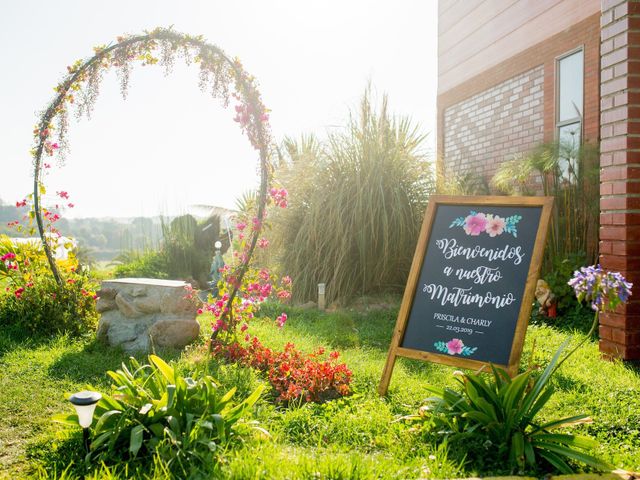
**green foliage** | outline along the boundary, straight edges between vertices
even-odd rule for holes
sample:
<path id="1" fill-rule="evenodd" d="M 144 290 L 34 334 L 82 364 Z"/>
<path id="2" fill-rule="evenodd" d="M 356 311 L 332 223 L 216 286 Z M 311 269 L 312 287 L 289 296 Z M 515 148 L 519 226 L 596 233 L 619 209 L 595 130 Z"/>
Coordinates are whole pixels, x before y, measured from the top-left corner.
<path id="1" fill-rule="evenodd" d="M 74 335 L 84 333 L 94 328 L 97 323 L 98 314 L 95 309 L 95 301 L 94 297 L 97 284 L 86 274 L 78 271 L 78 264 L 72 255 L 69 260 L 57 262 L 64 275 L 64 284 L 58 285 L 49 270 L 45 254 L 40 245 L 32 242 L 15 244 L 6 236 L 0 236 L 0 258 L 8 254 L 15 256 L 12 260 L 0 261 L 0 327 L 13 329 L 32 335 L 49 335 L 65 332 Z"/>
<path id="2" fill-rule="evenodd" d="M 160 249 L 156 251 L 150 250 L 140 254 L 136 252 L 130 252 L 120 255 L 116 260 L 122 263 L 115 268 L 115 274 L 116 278 L 133 277 L 183 279 L 189 281 L 195 280 L 200 288 L 206 288 L 209 272 L 214 250 L 214 244 L 216 240 L 221 240 L 223 244 L 223 252 L 228 246 L 228 240 L 226 236 L 220 237 L 219 216 L 212 216 L 199 224 L 192 215 L 183 215 L 173 219 L 169 224 L 162 222 L 163 241 Z"/>
<path id="3" fill-rule="evenodd" d="M 579 306 L 573 288 L 567 283 L 572 277 L 574 272 L 586 263 L 585 253 L 571 253 L 565 257 L 556 257 L 552 259 L 552 265 L 550 271 L 543 277 L 556 297 L 557 305 L 559 312 L 563 313 L 571 309 Z"/>
<path id="4" fill-rule="evenodd" d="M 425 385 L 455 388 L 451 367 L 399 357 L 387 397 L 379 397 L 377 390 L 398 309 L 385 309 L 367 312 L 347 311 L 332 312 L 286 307 L 289 319 L 284 329 L 276 328 L 272 319 L 282 311 L 279 306 L 266 306 L 259 312 L 273 318 L 256 318 L 250 327 L 269 348 L 281 349 L 288 341 L 309 352 L 319 344 L 342 351 L 341 357 L 352 368 L 354 395 L 341 400 L 284 409 L 262 402 L 255 406 L 256 420 L 273 435 L 270 441 L 247 441 L 236 449 L 228 449 L 218 472 L 208 478 L 233 479 L 264 479 L 355 478 L 389 480 L 396 479 L 485 477 L 509 472 L 508 464 L 491 462 L 490 449 L 469 439 L 462 443 L 445 445 L 440 436 L 413 434 L 411 426 L 398 418 L 415 412 L 425 399 Z M 86 473 L 80 427 L 64 428 L 48 420 L 54 412 L 73 412 L 62 393 L 90 388 L 103 392 L 109 391 L 110 381 L 103 372 L 118 369 L 126 354 L 87 338 L 56 337 L 36 339 L 11 336 L 6 329 L 0 329 L 0 419 L 0 478 L 167 479 L 166 466 L 158 458 L 140 465 L 125 461 L 106 467 L 98 465 Z M 582 412 L 593 418 L 593 423 L 577 425 L 572 433 L 588 436 L 600 442 L 595 454 L 621 470 L 640 471 L 640 377 L 636 368 L 626 363 L 601 361 L 597 340 L 591 338 L 551 379 L 555 392 L 536 418 L 540 424 Z M 237 386 L 236 398 L 246 398 L 261 382 L 253 370 L 212 360 L 204 346 L 163 353 L 161 357 L 174 359 L 172 365 L 180 374 L 195 376 L 194 371 L 207 373 L 227 387 Z M 568 317 L 562 316 L 553 324 L 529 325 L 523 355 L 523 365 L 547 364 L 568 333 L 563 329 Z M 468 461 L 472 452 L 487 459 L 482 465 Z M 65 478 L 61 473 L 73 462 Z M 209 322 L 201 317 L 203 328 Z"/>
<path id="5" fill-rule="evenodd" d="M 599 216 L 599 157 L 597 148 L 591 145 L 581 145 L 576 142 L 544 143 L 528 154 L 519 156 L 508 162 L 501 164 L 492 180 L 492 185 L 506 194 L 533 195 L 541 189 L 544 195 L 551 196 L 555 199 L 545 255 L 544 271 L 550 271 L 554 263 L 562 260 L 577 252 L 585 252 L 587 264 L 594 263 L 597 255 Z"/>
<path id="6" fill-rule="evenodd" d="M 563 433 L 552 433 L 553 429 L 590 421 L 586 415 L 575 415 L 557 420 L 541 422 L 535 418 L 550 400 L 555 391 L 549 382 L 565 346 L 565 342 L 539 377 L 534 378 L 531 370 L 521 373 L 512 379 L 505 370 L 492 366 L 492 378 L 487 382 L 481 373 L 466 373 L 456 379 L 462 388 L 460 392 L 449 388 L 427 387 L 434 395 L 427 406 L 421 409 L 420 415 L 411 417 L 423 423 L 427 430 L 444 434 L 451 443 L 462 443 L 472 461 L 483 463 L 489 458 L 493 464 L 509 465 L 512 470 L 519 473 L 546 465 L 563 473 L 573 473 L 572 461 L 600 470 L 609 470 L 611 466 L 585 452 L 596 447 L 598 443 L 590 438 Z M 470 448 L 470 445 L 481 446 L 485 448 Z"/>
<path id="7" fill-rule="evenodd" d="M 231 400 L 237 388 L 222 393 L 218 382 L 206 374 L 197 378 L 183 377 L 173 368 L 156 355 L 149 355 L 149 365 L 141 365 L 132 357 L 129 367 L 123 363 L 120 370 L 107 372 L 113 382 L 113 394 L 103 396 L 96 409 L 98 420 L 94 427 L 88 460 L 110 464 L 126 461 L 135 463 L 138 459 L 143 462 L 152 462 L 155 455 L 177 479 L 210 473 L 224 455 L 226 450 L 243 437 L 242 427 L 260 428 L 241 421 L 259 398 L 264 387 L 260 386 L 239 404 Z M 65 422 L 77 422 L 77 415 L 58 416 L 57 420 Z"/>
<path id="8" fill-rule="evenodd" d="M 153 278 L 164 279 L 168 278 L 167 269 L 168 271 L 167 258 L 159 251 L 147 251 L 142 253 L 131 252 L 124 256 L 122 255 L 116 258 L 116 260 L 126 260 L 117 266 L 114 271 L 115 278 Z"/>
<path id="9" fill-rule="evenodd" d="M 441 171 L 438 176 L 437 181 L 437 193 L 449 195 L 487 195 L 491 192 L 485 178 L 474 172 L 467 172 L 462 174 L 454 172 L 447 172 Z"/>
<path id="10" fill-rule="evenodd" d="M 408 118 L 390 116 L 385 96 L 378 112 L 372 104 L 368 89 L 362 99 L 359 110 L 352 115 L 345 129 L 329 134 L 327 141 L 321 144 L 314 136 L 302 137 L 300 141 L 285 140 L 275 179 L 289 191 L 289 206 L 274 217 L 274 241 L 280 249 L 282 270 L 292 277 L 294 286 L 293 295 L 299 301 L 316 298 L 318 283 L 327 283 L 327 300 L 388 291 L 401 291 L 405 285 L 428 196 L 433 189 L 431 167 L 423 150 L 424 137 Z"/>

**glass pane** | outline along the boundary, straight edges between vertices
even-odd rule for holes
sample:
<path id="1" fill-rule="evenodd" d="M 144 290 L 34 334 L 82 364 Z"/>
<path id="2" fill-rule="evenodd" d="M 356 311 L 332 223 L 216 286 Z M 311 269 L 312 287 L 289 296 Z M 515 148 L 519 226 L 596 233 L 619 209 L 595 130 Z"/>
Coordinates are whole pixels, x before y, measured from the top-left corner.
<path id="1" fill-rule="evenodd" d="M 558 127 L 559 151 L 559 160 L 558 164 L 560 169 L 560 176 L 563 181 L 575 184 L 577 180 L 579 166 L 578 161 L 579 150 L 581 145 L 581 125 L 580 122 Z"/>
<path id="2" fill-rule="evenodd" d="M 558 62 L 559 86 L 558 92 L 559 96 L 558 102 L 559 110 L 559 114 L 558 121 L 562 122 L 568 120 L 582 117 L 583 101 L 583 52 L 579 51 L 562 59 Z"/>

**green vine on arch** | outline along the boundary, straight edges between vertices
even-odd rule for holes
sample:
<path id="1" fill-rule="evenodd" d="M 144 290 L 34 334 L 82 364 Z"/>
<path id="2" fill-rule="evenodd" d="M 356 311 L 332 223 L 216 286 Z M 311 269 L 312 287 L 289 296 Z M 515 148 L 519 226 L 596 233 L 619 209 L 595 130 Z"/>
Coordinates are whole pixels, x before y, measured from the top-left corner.
<path id="1" fill-rule="evenodd" d="M 126 98 L 132 64 L 149 65 L 159 63 L 169 73 L 177 57 L 183 58 L 187 64 L 196 63 L 200 68 L 200 88 L 220 100 L 226 108 L 232 100 L 236 102 L 234 118 L 259 154 L 260 170 L 260 184 L 254 221 L 235 270 L 227 275 L 232 280 L 230 290 L 226 296 L 226 313 L 235 332 L 235 323 L 231 312 L 238 289 L 248 269 L 249 263 L 258 242 L 266 214 L 267 203 L 271 201 L 269 187 L 272 171 L 269 160 L 271 144 L 271 136 L 268 120 L 268 111 L 262 102 L 254 77 L 247 74 L 238 59 L 231 59 L 218 47 L 208 43 L 200 36 L 193 36 L 162 28 L 158 28 L 140 35 L 118 37 L 116 43 L 94 47 L 94 55 L 87 59 L 79 60 L 68 68 L 68 73 L 55 88 L 56 95 L 43 113 L 34 131 L 35 146 L 32 151 L 34 172 L 33 192 L 29 199 L 32 203 L 29 215 L 31 223 L 35 220 L 50 268 L 58 284 L 62 285 L 63 281 L 54 259 L 49 241 L 60 234 L 53 224 L 60 218 L 58 214 L 42 207 L 41 198 L 46 192 L 43 179 L 50 164 L 43 161 L 43 156 L 56 156 L 62 164 L 68 149 L 67 138 L 68 117 L 71 106 L 75 104 L 77 117 L 90 116 L 93 105 L 97 99 L 103 72 L 114 67 L 119 75 L 122 96 Z M 277 205 L 282 191 L 271 189 L 271 196 Z M 68 198 L 67 192 L 57 192 L 63 198 Z M 25 198 L 20 206 L 28 206 Z"/>

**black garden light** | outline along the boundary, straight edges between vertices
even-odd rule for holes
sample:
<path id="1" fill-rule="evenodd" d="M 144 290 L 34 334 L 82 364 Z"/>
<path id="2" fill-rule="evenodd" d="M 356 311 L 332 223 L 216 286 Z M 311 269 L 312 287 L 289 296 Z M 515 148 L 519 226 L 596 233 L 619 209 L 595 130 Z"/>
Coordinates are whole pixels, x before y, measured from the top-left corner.
<path id="1" fill-rule="evenodd" d="M 73 394 L 69 398 L 69 400 L 76 410 L 80 426 L 83 428 L 83 440 L 86 451 L 89 452 L 89 428 L 93 421 L 93 415 L 97 404 L 103 396 L 98 392 L 85 390 Z"/>

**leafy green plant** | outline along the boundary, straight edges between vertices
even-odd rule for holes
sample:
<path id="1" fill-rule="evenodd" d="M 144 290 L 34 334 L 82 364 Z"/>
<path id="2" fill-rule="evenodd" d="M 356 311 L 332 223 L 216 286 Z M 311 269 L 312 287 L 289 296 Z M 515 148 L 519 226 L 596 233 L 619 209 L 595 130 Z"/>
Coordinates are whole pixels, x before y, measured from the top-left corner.
<path id="1" fill-rule="evenodd" d="M 31 242 L 16 244 L 7 236 L 0 236 L 0 327 L 6 327 L 34 335 L 48 335 L 64 332 L 74 335 L 84 333 L 96 326 L 98 315 L 95 308 L 95 292 L 97 285 L 88 275 L 78 269 L 78 262 L 71 253 L 68 260 L 58 261 L 58 266 L 65 275 L 65 282 L 61 285 L 57 283 L 48 268 L 47 260 L 40 244 Z"/>
<path id="2" fill-rule="evenodd" d="M 424 136 L 408 118 L 390 115 L 385 96 L 379 109 L 373 106 L 368 89 L 362 98 L 360 107 L 350 118 L 345 129 L 330 134 L 324 143 L 311 136 L 297 141 L 285 140 L 275 178 L 289 193 L 289 207 L 274 217 L 274 240 L 281 253 L 282 270 L 292 277 L 294 283 L 293 296 L 300 301 L 315 299 L 318 283 L 327 283 L 327 301 L 374 293 L 401 291 L 405 285 L 428 196 L 433 190 L 433 175 L 424 148 Z"/>
<path id="3" fill-rule="evenodd" d="M 572 287 L 568 283 L 574 272 L 586 263 L 586 257 L 584 253 L 571 253 L 564 257 L 559 257 L 553 258 L 550 271 L 543 277 L 556 297 L 557 306 L 560 313 L 563 313 L 572 308 L 578 307 L 578 303 Z"/>
<path id="4" fill-rule="evenodd" d="M 168 269 L 166 257 L 159 251 L 150 250 L 142 253 L 132 252 L 128 252 L 127 254 L 121 255 L 116 259 L 124 262 L 115 267 L 114 274 L 115 278 L 153 278 L 164 279 L 168 278 Z"/>
<path id="5" fill-rule="evenodd" d="M 585 452 L 598 444 L 595 440 L 570 434 L 552 432 L 558 428 L 588 422 L 588 417 L 582 414 L 550 421 L 539 421 L 537 416 L 553 395 L 554 390 L 549 381 L 558 364 L 559 358 L 568 342 L 564 342 L 541 375 L 535 379 L 531 369 L 512 378 L 503 369 L 492 366 L 490 380 L 486 380 L 482 373 L 466 373 L 456 380 L 462 389 L 428 387 L 429 391 L 435 395 L 428 400 L 428 405 L 422 408 L 419 415 L 408 417 L 421 422 L 428 431 L 443 433 L 451 444 L 463 441 L 466 446 L 470 442 L 485 446 L 485 450 L 466 449 L 473 460 L 474 452 L 479 453 L 489 449 L 495 463 L 499 465 L 509 465 L 513 471 L 522 472 L 526 469 L 533 470 L 546 463 L 562 473 L 573 473 L 572 462 L 582 463 L 599 470 L 608 470 L 611 466 Z"/>
<path id="6" fill-rule="evenodd" d="M 544 271 L 550 271 L 554 262 L 563 259 L 576 252 L 585 252 L 587 264 L 593 262 L 597 257 L 599 214 L 599 154 L 596 145 L 581 144 L 575 139 L 570 141 L 545 143 L 526 154 L 520 155 L 510 161 L 501 164 L 491 182 L 493 186 L 504 193 L 512 195 L 534 195 L 538 193 L 555 198 L 545 256 Z"/>
<path id="7" fill-rule="evenodd" d="M 98 463 L 112 464 L 126 460 L 130 462 L 152 462 L 154 458 L 160 459 L 176 477 L 185 478 L 213 471 L 227 449 L 243 437 L 249 429 L 259 429 L 263 434 L 269 435 L 255 424 L 242 421 L 264 390 L 262 385 L 239 404 L 232 401 L 236 388 L 222 393 L 220 386 L 211 376 L 205 375 L 195 378 L 181 376 L 177 371 L 156 355 L 149 355 L 149 365 L 140 365 L 134 358 L 130 358 L 129 367 L 123 363 L 120 370 L 107 372 L 113 382 L 113 395 L 104 395 L 96 409 L 98 419 L 93 431 L 88 460 Z M 63 415 L 55 417 L 60 422 L 77 423 L 77 415 Z"/>
<path id="8" fill-rule="evenodd" d="M 163 221 L 162 226 L 163 240 L 159 250 L 149 250 L 142 253 L 134 252 L 126 252 L 120 255 L 116 260 L 122 263 L 115 268 L 115 276 L 119 278 L 126 277 L 134 277 L 184 279 L 192 282 L 196 280 L 201 288 L 206 288 L 212 258 L 215 240 L 221 240 L 223 244 L 223 253 L 228 247 L 229 243 L 227 237 L 220 234 L 220 220 L 218 216 L 214 215 L 199 223 L 192 215 L 181 215 L 167 223 Z"/>

